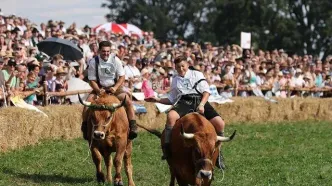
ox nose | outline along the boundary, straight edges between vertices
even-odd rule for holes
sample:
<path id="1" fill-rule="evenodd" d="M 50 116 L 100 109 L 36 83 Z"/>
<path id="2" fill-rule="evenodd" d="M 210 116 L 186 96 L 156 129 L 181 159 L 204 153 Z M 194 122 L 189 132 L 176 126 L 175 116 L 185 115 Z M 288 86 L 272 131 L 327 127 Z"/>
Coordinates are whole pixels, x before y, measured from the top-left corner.
<path id="1" fill-rule="evenodd" d="M 105 133 L 103 132 L 95 131 L 94 134 L 94 138 L 99 139 L 104 139 L 105 137 Z"/>
<path id="2" fill-rule="evenodd" d="M 202 170 L 200 172 L 200 176 L 203 178 L 207 178 L 211 179 L 212 175 L 212 171 L 208 171 Z"/>

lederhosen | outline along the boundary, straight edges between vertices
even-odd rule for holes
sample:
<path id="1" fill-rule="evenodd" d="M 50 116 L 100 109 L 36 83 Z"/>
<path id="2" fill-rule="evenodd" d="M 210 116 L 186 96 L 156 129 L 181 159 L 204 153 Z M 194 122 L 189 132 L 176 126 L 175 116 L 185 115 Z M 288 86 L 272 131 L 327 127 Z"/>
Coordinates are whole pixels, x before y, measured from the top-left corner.
<path id="1" fill-rule="evenodd" d="M 191 112 L 196 112 L 196 110 L 202 98 L 202 93 L 201 93 L 197 90 L 197 86 L 200 82 L 205 81 L 207 81 L 205 79 L 201 79 L 195 83 L 193 87 L 197 92 L 197 94 L 192 94 L 182 95 L 178 102 L 175 105 L 171 110 L 172 110 L 176 111 L 179 115 L 181 117 Z M 220 116 L 210 104 L 211 103 L 207 102 L 206 103 L 204 107 L 204 116 L 209 120 L 217 116 Z"/>
<path id="2" fill-rule="evenodd" d="M 117 78 L 114 79 L 114 85 L 109 87 L 105 87 L 100 84 L 99 73 L 98 69 L 99 63 L 99 58 L 97 55 L 95 58 L 94 56 L 95 62 L 96 78 L 96 82 L 99 88 L 104 88 L 106 93 L 112 93 L 109 90 L 109 88 L 114 86 L 116 84 L 117 80 Z M 122 86 L 120 86 L 114 94 L 116 96 L 122 93 L 125 93 L 122 88 Z M 92 91 L 93 94 L 96 94 L 95 91 Z"/>

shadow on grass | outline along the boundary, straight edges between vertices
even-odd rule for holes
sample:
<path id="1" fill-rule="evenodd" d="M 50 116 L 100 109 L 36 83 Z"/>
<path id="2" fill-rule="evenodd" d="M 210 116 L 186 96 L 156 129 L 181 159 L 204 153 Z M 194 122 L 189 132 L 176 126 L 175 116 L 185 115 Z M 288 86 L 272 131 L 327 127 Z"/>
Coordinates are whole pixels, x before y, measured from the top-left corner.
<path id="1" fill-rule="evenodd" d="M 94 181 L 93 179 L 87 178 L 78 178 L 62 175 L 50 175 L 34 173 L 30 174 L 26 173 L 17 172 L 13 170 L 5 168 L 1 171 L 5 174 L 13 176 L 20 179 L 29 180 L 32 182 L 37 183 L 48 183 L 52 182 L 57 183 L 78 184 L 81 184 Z"/>

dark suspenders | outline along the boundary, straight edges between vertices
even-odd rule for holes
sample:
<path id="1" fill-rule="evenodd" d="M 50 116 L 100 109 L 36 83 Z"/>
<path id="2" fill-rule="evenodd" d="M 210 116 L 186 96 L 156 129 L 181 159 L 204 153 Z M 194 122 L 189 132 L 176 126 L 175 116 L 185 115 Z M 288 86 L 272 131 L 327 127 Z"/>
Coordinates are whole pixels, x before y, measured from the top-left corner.
<path id="1" fill-rule="evenodd" d="M 205 81 L 207 80 L 205 79 L 201 79 L 199 80 L 194 84 L 193 89 L 195 89 L 198 94 L 202 95 L 202 93 L 198 91 L 197 86 L 200 82 Z"/>
<path id="2" fill-rule="evenodd" d="M 95 58 L 95 66 L 96 76 L 96 80 L 98 87 L 101 87 L 99 79 L 99 74 L 98 70 L 99 62 L 99 58 L 97 55 Z"/>

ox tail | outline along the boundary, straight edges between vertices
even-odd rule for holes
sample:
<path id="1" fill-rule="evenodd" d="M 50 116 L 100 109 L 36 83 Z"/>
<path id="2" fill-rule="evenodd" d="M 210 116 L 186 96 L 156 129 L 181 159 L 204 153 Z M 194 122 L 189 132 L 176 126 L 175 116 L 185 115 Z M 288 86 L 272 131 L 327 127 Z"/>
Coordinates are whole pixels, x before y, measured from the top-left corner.
<path id="1" fill-rule="evenodd" d="M 161 138 L 162 134 L 161 132 L 155 129 L 152 129 L 144 126 L 137 123 L 137 126 L 144 129 L 145 130 L 154 135 L 158 137 L 159 138 Z"/>

